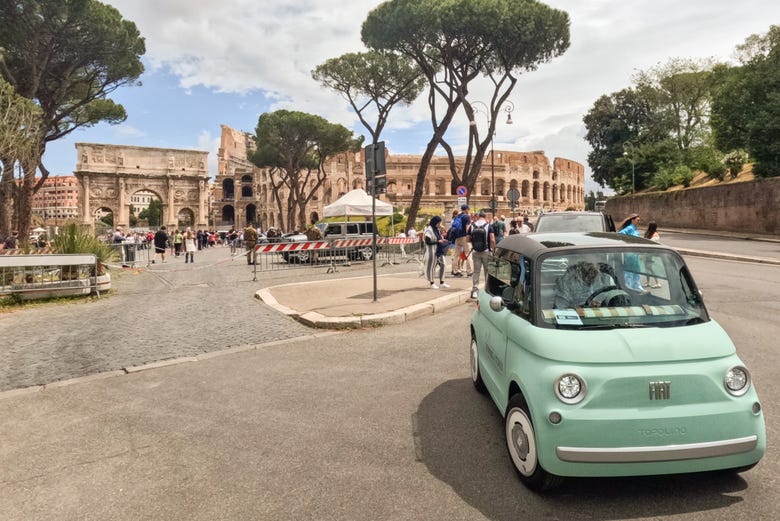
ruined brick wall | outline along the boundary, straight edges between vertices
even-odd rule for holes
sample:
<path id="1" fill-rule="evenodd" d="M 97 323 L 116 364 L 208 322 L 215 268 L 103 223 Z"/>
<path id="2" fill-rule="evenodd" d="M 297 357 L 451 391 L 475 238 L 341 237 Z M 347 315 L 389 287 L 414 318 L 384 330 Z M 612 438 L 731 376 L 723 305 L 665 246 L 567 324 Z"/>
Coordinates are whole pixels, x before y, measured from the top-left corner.
<path id="1" fill-rule="evenodd" d="M 623 218 L 633 212 L 640 214 L 644 223 L 654 219 L 660 227 L 672 227 L 780 235 L 780 177 L 746 182 L 732 183 L 715 186 L 619 197 L 613 197 L 607 201 L 606 212 L 611 214 L 618 225 Z"/>

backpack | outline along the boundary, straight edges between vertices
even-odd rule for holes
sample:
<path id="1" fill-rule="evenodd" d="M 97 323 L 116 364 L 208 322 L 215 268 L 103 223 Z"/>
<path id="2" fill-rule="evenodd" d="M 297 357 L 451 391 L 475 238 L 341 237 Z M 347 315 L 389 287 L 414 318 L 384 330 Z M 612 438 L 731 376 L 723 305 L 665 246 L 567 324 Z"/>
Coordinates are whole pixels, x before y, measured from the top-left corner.
<path id="1" fill-rule="evenodd" d="M 459 214 L 457 217 L 453 218 L 452 223 L 451 221 L 451 226 L 448 232 L 448 236 L 451 236 L 453 240 L 466 235 L 463 227 L 463 223 Z"/>
<path id="2" fill-rule="evenodd" d="M 486 223 L 482 226 L 478 226 L 477 224 L 473 224 L 471 230 L 471 239 L 472 247 L 475 251 L 479 252 L 483 252 L 487 250 L 489 246 L 488 243 L 488 234 L 487 229 L 489 225 Z"/>

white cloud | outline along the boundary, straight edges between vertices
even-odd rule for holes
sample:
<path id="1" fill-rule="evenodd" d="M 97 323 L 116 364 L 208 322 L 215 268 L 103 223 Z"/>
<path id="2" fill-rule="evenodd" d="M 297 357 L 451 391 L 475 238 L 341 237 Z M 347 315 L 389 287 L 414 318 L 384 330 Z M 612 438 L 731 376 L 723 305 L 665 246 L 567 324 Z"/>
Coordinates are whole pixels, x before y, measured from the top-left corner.
<path id="1" fill-rule="evenodd" d="M 127 18 L 137 24 L 147 43 L 146 59 L 152 68 L 163 68 L 177 75 L 182 90 L 202 86 L 219 93 L 238 93 L 262 99 L 269 110 L 285 108 L 313 113 L 363 132 L 343 99 L 311 79 L 310 71 L 328 58 L 363 50 L 359 32 L 362 23 L 369 11 L 380 4 L 380 0 L 220 0 L 107 0 Z M 568 12 L 571 19 L 571 47 L 564 55 L 521 77 L 512 96 L 514 126 L 499 126 L 496 144 L 545 150 L 549 157 L 561 156 L 586 164 L 588 147 L 583 138 L 582 118 L 598 97 L 630 86 L 632 74 L 675 57 L 729 59 L 735 46 L 751 34 L 765 32 L 773 21 L 780 19 L 780 3 L 763 0 L 744 0 L 737 5 L 730 0 L 631 0 L 547 0 L 548 5 Z M 394 152 L 419 153 L 430 138 L 427 105 L 424 97 L 410 107 L 394 111 L 387 128 Z M 464 138 L 466 121 L 457 121 L 447 139 L 458 147 Z M 477 99 L 489 100 L 489 89 L 484 85 L 471 89 Z M 404 135 L 417 137 L 414 141 L 404 139 Z M 206 131 L 206 140 L 214 141 Z"/>

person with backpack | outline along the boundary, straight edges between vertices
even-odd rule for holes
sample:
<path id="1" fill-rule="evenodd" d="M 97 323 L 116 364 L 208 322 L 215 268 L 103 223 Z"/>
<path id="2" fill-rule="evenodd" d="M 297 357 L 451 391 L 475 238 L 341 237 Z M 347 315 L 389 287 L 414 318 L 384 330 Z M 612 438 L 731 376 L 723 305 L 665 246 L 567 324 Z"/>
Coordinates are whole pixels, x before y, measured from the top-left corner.
<path id="1" fill-rule="evenodd" d="M 453 255 L 452 272 L 453 276 L 459 277 L 462 276 L 464 264 L 467 272 L 467 276 L 472 276 L 473 271 L 472 262 L 470 258 L 471 247 L 467 237 L 468 228 L 471 222 L 471 218 L 469 214 L 469 206 L 463 203 L 460 214 L 453 218 L 447 239 L 455 245 Z"/>
<path id="2" fill-rule="evenodd" d="M 478 289 L 480 277 L 480 272 L 484 270 L 486 281 L 487 279 L 487 267 L 490 255 L 495 248 L 495 232 L 493 227 L 486 219 L 486 213 L 479 210 L 477 220 L 472 223 L 468 229 L 467 236 L 472 248 L 474 268 L 472 279 L 472 289 L 471 298 L 475 300 L 478 296 Z"/>

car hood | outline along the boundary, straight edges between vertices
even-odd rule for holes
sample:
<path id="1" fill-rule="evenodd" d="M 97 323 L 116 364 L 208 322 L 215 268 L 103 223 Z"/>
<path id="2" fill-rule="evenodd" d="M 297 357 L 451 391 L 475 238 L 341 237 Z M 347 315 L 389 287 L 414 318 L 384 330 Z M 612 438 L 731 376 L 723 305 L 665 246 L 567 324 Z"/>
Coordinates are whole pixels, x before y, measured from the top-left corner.
<path id="1" fill-rule="evenodd" d="M 716 321 L 711 320 L 707 323 L 678 327 L 656 328 L 639 328 L 583 331 L 557 330 L 534 328 L 531 334 L 518 337 L 527 339 L 529 343 L 521 342 L 523 347 L 541 357 L 562 362 L 615 364 L 675 361 L 685 361 L 732 356 L 736 351 L 734 344 L 726 333 Z"/>

